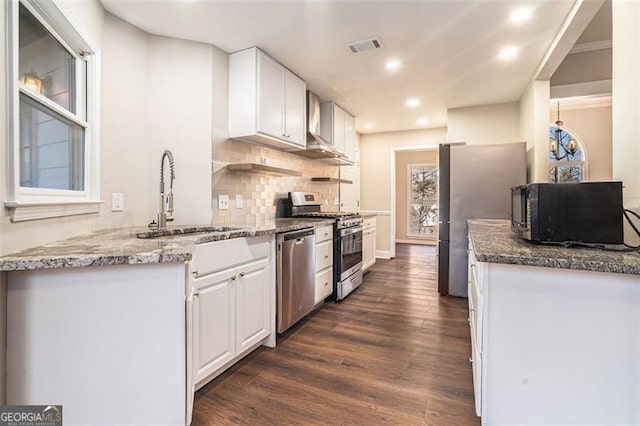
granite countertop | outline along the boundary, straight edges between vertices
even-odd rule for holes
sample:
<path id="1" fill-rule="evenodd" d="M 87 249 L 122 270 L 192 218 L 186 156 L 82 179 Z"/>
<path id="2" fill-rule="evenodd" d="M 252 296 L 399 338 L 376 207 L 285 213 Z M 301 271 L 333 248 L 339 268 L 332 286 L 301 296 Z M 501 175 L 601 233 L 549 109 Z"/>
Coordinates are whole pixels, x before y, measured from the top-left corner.
<path id="1" fill-rule="evenodd" d="M 369 218 L 378 216 L 378 214 L 377 213 L 361 212 L 360 215 L 363 218 Z"/>
<path id="2" fill-rule="evenodd" d="M 149 234 L 148 228 L 140 227 L 108 229 L 32 248 L 0 257 L 0 271 L 10 271 L 75 267 L 174 262 L 185 262 L 191 260 L 195 245 L 203 243 L 243 237 L 266 235 L 291 231 L 308 227 L 322 226 L 334 223 L 331 219 L 307 219 L 281 218 L 247 226 L 237 226 L 236 229 L 223 232 L 209 232 L 212 226 L 168 227 L 168 235 L 152 238 L 137 238 L 137 234 Z M 195 232 L 184 234 L 186 227 Z"/>
<path id="3" fill-rule="evenodd" d="M 640 275 L 640 254 L 636 252 L 616 252 L 590 248 L 553 246 L 535 244 L 521 238 L 510 229 L 510 221 L 500 220 L 477 219 L 468 221 L 470 238 L 477 260 L 481 262 L 544 267 L 602 272 L 617 273 Z"/>

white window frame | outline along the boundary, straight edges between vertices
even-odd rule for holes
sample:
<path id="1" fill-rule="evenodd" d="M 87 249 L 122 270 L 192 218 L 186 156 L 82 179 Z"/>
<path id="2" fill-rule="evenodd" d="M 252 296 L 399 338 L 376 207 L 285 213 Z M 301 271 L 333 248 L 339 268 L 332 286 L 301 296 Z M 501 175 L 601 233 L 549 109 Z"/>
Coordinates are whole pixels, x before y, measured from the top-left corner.
<path id="1" fill-rule="evenodd" d="M 413 163 L 407 165 L 407 210 L 406 233 L 407 238 L 415 239 L 432 240 L 436 239 L 438 234 L 438 224 L 436 223 L 436 231 L 433 235 L 417 234 L 412 232 L 411 225 L 412 190 L 412 180 L 411 171 L 412 167 L 435 167 L 437 171 L 439 166 L 435 163 Z M 439 191 L 438 184 L 436 184 L 436 195 Z"/>
<path id="2" fill-rule="evenodd" d="M 6 3 L 7 97 L 7 198 L 4 204 L 9 213 L 12 222 L 93 213 L 98 213 L 100 209 L 99 166 L 99 84 L 100 54 L 91 38 L 81 27 L 66 5 L 62 2 L 54 0 L 10 0 Z M 26 95 L 73 122 L 85 128 L 84 148 L 85 152 L 84 176 L 85 182 L 83 191 L 20 187 L 19 130 L 20 93 Z M 76 115 L 71 114 L 64 108 L 44 96 L 34 93 L 18 80 L 19 76 L 19 7 L 21 3 L 76 59 L 76 78 L 82 79 L 76 86 Z"/>

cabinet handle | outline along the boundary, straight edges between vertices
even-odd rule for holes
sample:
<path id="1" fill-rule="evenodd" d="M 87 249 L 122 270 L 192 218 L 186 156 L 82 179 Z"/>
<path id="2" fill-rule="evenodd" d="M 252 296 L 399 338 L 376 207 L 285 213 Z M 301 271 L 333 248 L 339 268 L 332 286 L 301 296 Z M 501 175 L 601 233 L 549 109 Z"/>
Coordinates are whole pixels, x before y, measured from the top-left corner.
<path id="1" fill-rule="evenodd" d="M 199 292 L 195 292 L 193 295 L 193 297 L 198 297 L 199 299 Z"/>
<path id="2" fill-rule="evenodd" d="M 472 358 L 474 357 L 469 357 L 469 361 L 470 363 L 474 363 L 476 361 Z"/>
<path id="3" fill-rule="evenodd" d="M 239 274 L 240 278 L 244 278 L 245 274 L 246 273 L 242 272 Z"/>
<path id="4" fill-rule="evenodd" d="M 328 286 L 328 282 L 325 282 L 324 285 L 327 286 Z"/>
<path id="5" fill-rule="evenodd" d="M 238 278 L 236 276 L 232 276 L 231 279 L 233 281 L 234 281 Z"/>
<path id="6" fill-rule="evenodd" d="M 328 259 L 328 255 L 324 255 L 326 256 L 323 258 Z"/>

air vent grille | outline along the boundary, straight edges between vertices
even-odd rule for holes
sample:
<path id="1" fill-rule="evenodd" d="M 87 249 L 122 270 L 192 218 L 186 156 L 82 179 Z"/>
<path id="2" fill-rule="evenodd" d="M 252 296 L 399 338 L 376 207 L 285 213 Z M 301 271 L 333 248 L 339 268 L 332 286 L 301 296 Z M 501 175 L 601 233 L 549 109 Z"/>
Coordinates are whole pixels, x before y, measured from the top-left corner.
<path id="1" fill-rule="evenodd" d="M 348 46 L 352 53 L 356 54 L 364 51 L 383 48 L 384 46 L 380 37 L 370 38 L 349 43 Z"/>

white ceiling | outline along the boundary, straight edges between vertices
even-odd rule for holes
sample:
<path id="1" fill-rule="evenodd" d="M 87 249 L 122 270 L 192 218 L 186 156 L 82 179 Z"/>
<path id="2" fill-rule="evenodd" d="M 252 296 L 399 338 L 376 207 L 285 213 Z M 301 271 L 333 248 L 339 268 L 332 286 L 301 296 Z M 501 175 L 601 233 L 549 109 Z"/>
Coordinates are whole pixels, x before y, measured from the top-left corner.
<path id="1" fill-rule="evenodd" d="M 363 133 L 446 126 L 448 108 L 515 101 L 519 100 L 535 70 L 573 5 L 575 0 L 530 0 L 314 1 L 292 0 L 287 1 L 145 0 L 102 0 L 106 9 L 149 33 L 209 43 L 229 53 L 256 45 L 263 49 L 306 81 L 309 89 L 315 91 L 323 100 L 333 100 L 355 116 L 357 131 Z M 353 54 L 347 47 L 347 43 L 375 36 L 382 38 L 385 48 Z M 531 6 L 534 10 L 532 19 L 521 25 L 509 23 L 509 15 L 517 6 Z M 519 46 L 519 55 L 512 63 L 497 60 L 498 50 L 507 45 Z M 392 57 L 402 62 L 401 68 L 392 74 L 385 69 L 385 63 Z M 404 105 L 408 97 L 420 98 L 422 104 L 413 110 Z M 421 126 L 416 123 L 418 117 L 427 117 L 430 123 Z M 372 130 L 364 130 L 364 123 L 373 123 Z"/>

